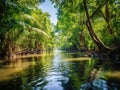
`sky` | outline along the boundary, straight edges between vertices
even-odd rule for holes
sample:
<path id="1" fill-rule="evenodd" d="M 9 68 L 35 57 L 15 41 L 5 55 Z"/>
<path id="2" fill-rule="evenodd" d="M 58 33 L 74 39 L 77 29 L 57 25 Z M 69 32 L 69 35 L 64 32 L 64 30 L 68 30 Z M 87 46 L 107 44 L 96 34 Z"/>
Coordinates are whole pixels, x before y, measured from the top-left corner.
<path id="1" fill-rule="evenodd" d="M 45 2 L 40 5 L 40 9 L 41 8 L 43 12 L 48 12 L 50 15 L 50 20 L 55 26 L 57 23 L 57 17 L 56 12 L 57 14 L 57 9 L 55 9 L 53 4 L 52 4 L 50 0 L 45 0 Z"/>

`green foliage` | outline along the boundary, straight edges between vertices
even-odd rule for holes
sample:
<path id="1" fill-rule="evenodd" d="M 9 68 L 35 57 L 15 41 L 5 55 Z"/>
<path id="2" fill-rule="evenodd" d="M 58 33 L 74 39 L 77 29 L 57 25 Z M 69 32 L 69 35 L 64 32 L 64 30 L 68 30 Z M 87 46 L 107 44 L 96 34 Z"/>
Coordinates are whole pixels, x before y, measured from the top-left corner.
<path id="1" fill-rule="evenodd" d="M 79 49 L 84 48 L 82 47 L 89 49 L 93 49 L 97 48 L 95 44 L 91 38 L 86 27 L 86 22 L 87 20 L 85 15 L 85 11 L 83 3 L 83 0 L 50 0 L 53 1 L 58 9 L 58 21 L 56 31 L 58 33 L 60 33 L 60 37 L 58 37 L 63 39 L 60 39 L 61 45 L 62 48 L 69 47 L 67 48 L 73 47 Z M 89 13 L 91 21 L 92 26 L 96 35 L 100 38 L 105 45 L 112 47 L 118 47 L 120 44 L 120 36 L 119 38 L 120 32 L 119 28 L 120 22 L 120 14 L 119 5 L 120 7 L 119 1 L 115 0 L 103 1 L 105 0 L 87 0 L 88 13 Z M 67 38 L 67 41 L 64 36 L 64 34 Z M 67 42 L 67 47 L 66 44 L 66 40 Z M 83 39 L 84 38 L 86 39 Z"/>
<path id="2" fill-rule="evenodd" d="M 86 16 L 85 7 L 83 3 L 83 0 L 51 0 L 55 5 L 55 6 L 58 10 L 58 22 L 56 26 L 52 26 L 49 17 L 51 16 L 47 13 L 43 13 L 37 6 L 41 3 L 45 1 L 43 0 L 1 0 L 0 3 L 0 9 L 1 7 L 0 16 L 0 55 L 3 56 L 9 54 L 7 53 L 12 53 L 16 52 L 17 49 L 29 48 L 34 49 L 46 49 L 44 48 L 50 49 L 56 46 L 59 47 L 57 46 L 67 49 L 95 49 L 97 48 L 90 35 L 86 27 L 86 23 L 87 19 Z M 120 9 L 119 11 L 120 6 L 119 1 L 109 0 L 110 1 L 98 0 L 87 0 L 86 5 L 87 3 L 88 10 L 89 16 L 90 14 L 90 19 L 92 27 L 97 37 L 99 37 L 105 45 L 109 46 L 114 48 L 119 46 L 120 44 L 120 36 L 119 38 L 120 32 L 120 27 L 119 29 L 120 21 Z M 54 33 L 56 33 L 55 37 Z"/>
<path id="3" fill-rule="evenodd" d="M 49 17 L 50 15 L 47 13 L 43 13 L 38 7 L 39 3 L 42 3 L 44 0 L 9 0 L 1 0 L 0 3 L 0 9 L 1 7 L 0 16 L 0 54 L 2 58 L 3 54 L 6 55 L 10 53 L 15 53 L 16 51 L 18 49 L 29 48 L 33 49 L 32 48 L 42 49 L 43 47 L 46 48 L 45 44 L 51 44 L 51 42 L 48 42 L 51 36 L 52 29 L 51 27 L 51 23 Z M 14 50 L 15 48 L 16 50 Z"/>

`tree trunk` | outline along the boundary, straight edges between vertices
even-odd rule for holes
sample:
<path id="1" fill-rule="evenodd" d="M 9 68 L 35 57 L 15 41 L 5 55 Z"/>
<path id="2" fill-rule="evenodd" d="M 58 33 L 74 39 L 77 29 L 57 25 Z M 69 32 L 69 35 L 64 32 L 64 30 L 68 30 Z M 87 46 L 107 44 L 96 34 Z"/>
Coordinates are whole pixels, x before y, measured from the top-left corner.
<path id="1" fill-rule="evenodd" d="M 1 59 L 4 59 L 6 54 L 6 50 L 7 50 L 5 46 L 5 36 L 2 34 L 0 34 L 0 55 Z"/>
<path id="2" fill-rule="evenodd" d="M 83 0 L 84 4 L 85 12 L 86 12 L 87 20 L 86 24 L 91 37 L 95 43 L 98 47 L 100 51 L 105 52 L 110 51 L 108 50 L 112 50 L 107 46 L 98 38 L 93 29 L 91 24 L 90 17 L 88 11 L 87 5 L 86 4 L 86 0 Z"/>
<path id="3" fill-rule="evenodd" d="M 80 38 L 82 50 L 83 49 L 85 48 L 85 36 L 83 34 L 83 29 L 80 34 Z"/>

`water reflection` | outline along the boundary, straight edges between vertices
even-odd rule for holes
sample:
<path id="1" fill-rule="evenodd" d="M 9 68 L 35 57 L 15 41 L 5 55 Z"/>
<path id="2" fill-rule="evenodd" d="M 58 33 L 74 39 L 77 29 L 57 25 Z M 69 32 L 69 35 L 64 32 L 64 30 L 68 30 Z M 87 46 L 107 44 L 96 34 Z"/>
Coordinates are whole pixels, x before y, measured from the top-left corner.
<path id="1" fill-rule="evenodd" d="M 1 72 L 0 77 L 1 77 L 0 80 L 1 81 L 7 80 L 13 77 L 11 77 L 13 73 L 14 75 L 18 72 L 21 72 L 23 69 L 28 68 L 29 65 L 32 65 L 32 62 L 29 62 L 26 58 L 25 60 L 19 59 L 16 59 L 12 60 L 8 60 L 0 63 L 0 74 Z"/>
<path id="2" fill-rule="evenodd" d="M 1 74 L 0 75 L 0 90 L 80 90 L 80 86 L 86 83 L 87 82 L 94 80 L 94 78 L 98 78 L 101 77 L 113 84 L 116 84 L 119 88 L 120 82 L 120 77 L 119 79 L 120 74 L 119 71 L 120 73 L 119 65 L 115 65 L 115 63 L 111 62 L 107 62 L 94 59 L 86 57 L 82 57 L 82 54 L 80 53 L 68 53 L 57 51 L 53 54 L 41 55 L 37 57 L 38 56 L 34 57 L 25 59 L 18 59 L 14 61 L 9 61 L 0 63 L 0 73 L 3 73 Z"/>
<path id="3" fill-rule="evenodd" d="M 51 69 L 47 74 L 47 77 L 45 77 L 45 81 L 47 81 L 48 82 L 44 88 L 42 89 L 47 90 L 64 90 L 63 86 L 62 85 L 67 83 L 69 79 L 67 79 L 69 78 L 64 75 L 65 74 L 62 69 L 61 67 L 63 67 L 63 64 L 60 60 L 62 59 L 62 55 L 60 53 L 56 52 L 55 54 L 55 58 L 54 56 L 53 61 Z"/>

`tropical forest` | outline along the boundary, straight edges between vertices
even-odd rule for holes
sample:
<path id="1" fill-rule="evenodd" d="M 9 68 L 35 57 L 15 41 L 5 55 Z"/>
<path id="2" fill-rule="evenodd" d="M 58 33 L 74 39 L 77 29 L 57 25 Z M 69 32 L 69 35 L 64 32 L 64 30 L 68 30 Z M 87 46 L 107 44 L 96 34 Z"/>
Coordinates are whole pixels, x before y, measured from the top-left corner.
<path id="1" fill-rule="evenodd" d="M 0 90 L 120 90 L 120 36 L 120 0 L 0 0 Z"/>

